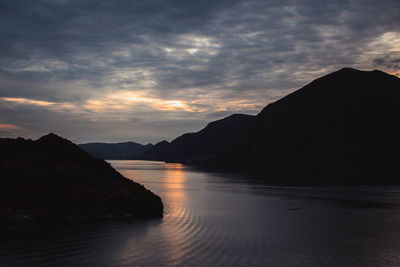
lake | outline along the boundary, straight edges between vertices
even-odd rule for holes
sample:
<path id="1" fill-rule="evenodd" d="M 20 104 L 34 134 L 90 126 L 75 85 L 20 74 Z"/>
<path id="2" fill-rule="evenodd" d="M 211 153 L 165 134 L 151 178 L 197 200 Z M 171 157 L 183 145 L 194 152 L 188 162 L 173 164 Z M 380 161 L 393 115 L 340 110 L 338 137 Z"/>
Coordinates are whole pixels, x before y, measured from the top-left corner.
<path id="1" fill-rule="evenodd" d="M 286 187 L 272 186 L 235 174 L 223 174 L 199 171 L 180 164 L 145 161 L 108 161 L 125 176 L 144 185 L 162 198 L 165 208 L 164 218 L 129 222 L 108 222 L 66 225 L 43 226 L 23 225 L 3 227 L 0 232 L 0 266 L 152 266 L 400 266 L 400 187 Z"/>

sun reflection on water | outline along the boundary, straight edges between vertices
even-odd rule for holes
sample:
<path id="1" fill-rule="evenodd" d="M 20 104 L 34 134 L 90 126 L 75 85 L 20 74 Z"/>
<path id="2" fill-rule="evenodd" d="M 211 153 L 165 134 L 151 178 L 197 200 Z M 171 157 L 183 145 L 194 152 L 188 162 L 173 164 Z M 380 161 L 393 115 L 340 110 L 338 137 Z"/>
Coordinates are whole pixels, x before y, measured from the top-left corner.
<path id="1" fill-rule="evenodd" d="M 167 196 L 166 197 L 170 200 L 172 200 L 180 202 L 184 202 L 186 199 L 185 191 L 183 190 L 186 179 L 182 164 L 176 163 L 172 163 L 170 164 L 166 164 L 166 169 L 164 178 L 165 182 L 165 187 Z"/>

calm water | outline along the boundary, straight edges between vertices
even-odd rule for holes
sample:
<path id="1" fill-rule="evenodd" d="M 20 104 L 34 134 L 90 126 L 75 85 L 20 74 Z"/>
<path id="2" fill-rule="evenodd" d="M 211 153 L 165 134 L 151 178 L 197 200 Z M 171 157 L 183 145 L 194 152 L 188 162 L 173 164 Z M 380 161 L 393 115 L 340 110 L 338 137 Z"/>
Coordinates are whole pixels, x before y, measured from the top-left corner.
<path id="1" fill-rule="evenodd" d="M 126 176 L 144 185 L 162 197 L 165 207 L 165 216 L 161 219 L 141 221 L 132 223 L 110 222 L 93 224 L 46 227 L 31 226 L 3 227 L 0 232 L 0 266 L 36 265 L 41 266 L 189 266 L 400 266 L 400 187 L 295 187 L 291 188 L 273 187 L 249 181 L 236 175 L 226 175 L 196 171 L 178 164 L 166 164 L 159 162 L 131 161 L 109 161 L 112 165 Z"/>

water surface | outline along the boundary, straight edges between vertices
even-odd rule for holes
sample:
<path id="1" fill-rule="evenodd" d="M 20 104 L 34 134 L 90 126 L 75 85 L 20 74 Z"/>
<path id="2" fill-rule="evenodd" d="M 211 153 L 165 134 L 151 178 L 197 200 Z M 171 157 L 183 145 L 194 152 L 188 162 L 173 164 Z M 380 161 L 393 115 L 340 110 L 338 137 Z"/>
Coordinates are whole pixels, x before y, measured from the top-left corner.
<path id="1" fill-rule="evenodd" d="M 160 162 L 138 161 L 108 161 L 118 170 L 127 177 L 143 184 L 163 199 L 165 210 L 164 218 L 132 222 L 118 222 L 112 221 L 99 223 L 46 227 L 28 226 L 2 227 L 0 241 L 0 266 L 28 265 L 47 266 L 133 266 L 360 266 L 400 266 L 400 187 L 284 187 L 270 186 L 233 174 L 208 173 L 192 169 L 179 164 L 167 164 Z"/>

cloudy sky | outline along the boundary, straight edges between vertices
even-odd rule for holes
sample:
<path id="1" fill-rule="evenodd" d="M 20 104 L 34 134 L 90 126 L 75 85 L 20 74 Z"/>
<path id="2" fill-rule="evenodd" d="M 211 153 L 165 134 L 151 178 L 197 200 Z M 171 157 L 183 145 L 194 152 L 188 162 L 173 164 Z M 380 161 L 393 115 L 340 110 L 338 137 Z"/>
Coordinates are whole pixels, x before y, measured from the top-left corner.
<path id="1" fill-rule="evenodd" d="M 228 0 L 181 0 L 115 0 L 0 0 L 0 136 L 36 138 L 49 132 L 55 132 L 78 143 L 93 141 L 117 142 L 131 140 L 143 143 L 169 140 L 185 132 L 200 130 L 209 122 L 234 113 L 257 114 L 263 107 L 320 76 L 344 67 L 351 67 L 367 70 L 378 69 L 400 76 L 400 0 L 337 0 L 333 1 L 307 0 L 288 1 L 284 0 L 252 0 L 248 1 Z"/>

